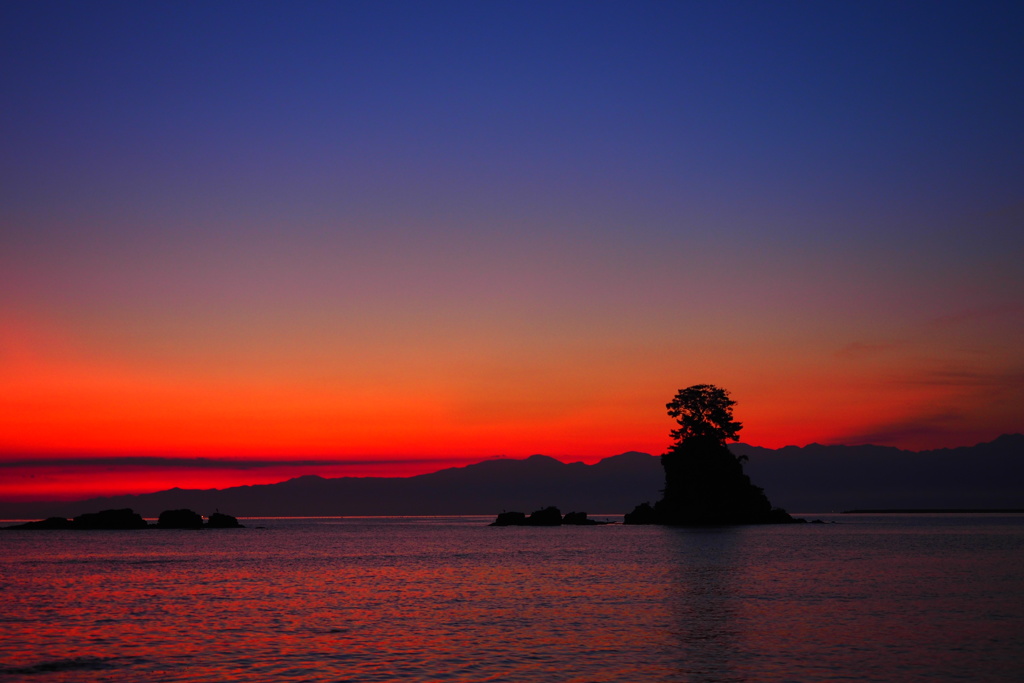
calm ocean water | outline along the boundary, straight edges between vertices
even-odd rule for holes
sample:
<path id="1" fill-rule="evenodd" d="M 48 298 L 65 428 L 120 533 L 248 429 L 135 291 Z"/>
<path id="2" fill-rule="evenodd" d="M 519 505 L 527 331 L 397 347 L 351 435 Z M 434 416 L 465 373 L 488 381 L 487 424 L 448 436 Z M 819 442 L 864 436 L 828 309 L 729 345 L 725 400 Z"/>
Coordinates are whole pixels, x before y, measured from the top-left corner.
<path id="1" fill-rule="evenodd" d="M 1015 681 L 1024 679 L 1024 515 L 854 516 L 831 516 L 838 524 L 706 529 L 612 526 L 576 528 L 489 528 L 490 518 L 436 518 L 247 520 L 244 530 L 0 533 L 0 681 L 900 681 Z"/>

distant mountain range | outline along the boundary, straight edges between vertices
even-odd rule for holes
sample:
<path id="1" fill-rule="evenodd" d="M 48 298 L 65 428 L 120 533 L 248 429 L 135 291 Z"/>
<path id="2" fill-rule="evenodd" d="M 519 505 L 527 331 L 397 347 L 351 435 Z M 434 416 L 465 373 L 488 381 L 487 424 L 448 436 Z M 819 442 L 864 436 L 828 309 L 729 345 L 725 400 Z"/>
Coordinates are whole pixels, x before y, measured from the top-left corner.
<path id="1" fill-rule="evenodd" d="M 820 512 L 870 508 L 1024 508 L 1024 434 L 1002 435 L 991 442 L 965 447 L 915 452 L 880 446 L 824 446 L 816 444 L 772 450 L 739 444 L 731 448 L 735 452 L 749 457 L 745 470 L 754 483 L 764 488 L 772 503 L 794 512 Z"/>
<path id="2" fill-rule="evenodd" d="M 189 508 L 206 515 L 217 510 L 236 516 L 311 516 L 496 514 L 504 510 L 532 511 L 552 504 L 567 511 L 585 511 L 593 515 L 626 513 L 639 503 L 658 500 L 665 481 L 659 457 L 631 451 L 588 465 L 579 462 L 567 464 L 540 454 L 524 459 L 497 459 L 406 478 L 350 477 L 328 479 L 309 475 L 274 484 L 205 490 L 172 489 L 149 494 L 96 498 L 70 503 L 0 503 L 0 517 L 11 518 L 71 517 L 85 512 L 128 507 L 150 518 L 167 509 Z M 797 514 L 862 508 L 1024 508 L 1024 435 L 1014 434 L 971 447 L 914 452 L 879 446 L 808 446 L 770 449 L 740 444 L 730 446 L 734 453 L 750 458 L 744 467 L 754 483 L 764 488 L 772 503 Z"/>

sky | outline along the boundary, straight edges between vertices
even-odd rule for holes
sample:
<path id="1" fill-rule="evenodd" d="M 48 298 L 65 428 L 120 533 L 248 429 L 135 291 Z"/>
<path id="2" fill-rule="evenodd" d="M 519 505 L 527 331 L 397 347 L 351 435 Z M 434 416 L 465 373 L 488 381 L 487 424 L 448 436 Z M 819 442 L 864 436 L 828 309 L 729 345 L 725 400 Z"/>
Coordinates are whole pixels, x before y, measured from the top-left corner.
<path id="1" fill-rule="evenodd" d="M 876 443 L 915 450 L 970 445 L 1024 429 L 1024 9 L 1020 2 L 392 2 L 40 2 L 0 3 L 0 484 L 0 500 L 274 482 L 299 474 L 404 476 L 496 457 L 548 456 L 590 462 L 626 451 L 664 452 L 672 425 L 664 405 L 685 386 L 711 382 L 730 391 L 745 443 L 762 446 Z"/>

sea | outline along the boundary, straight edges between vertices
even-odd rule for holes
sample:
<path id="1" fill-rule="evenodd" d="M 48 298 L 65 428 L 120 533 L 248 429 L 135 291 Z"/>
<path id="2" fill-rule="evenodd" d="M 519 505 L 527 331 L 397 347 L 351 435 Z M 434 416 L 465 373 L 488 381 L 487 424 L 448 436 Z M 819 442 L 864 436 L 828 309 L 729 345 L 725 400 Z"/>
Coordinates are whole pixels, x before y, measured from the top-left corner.
<path id="1" fill-rule="evenodd" d="M 823 524 L 705 528 L 609 525 L 577 527 L 489 527 L 492 517 L 242 519 L 245 529 L 105 531 L 0 531 L 0 681 L 143 681 L 192 682 L 267 681 L 709 681 L 1024 681 L 1024 514 L 815 515 Z"/>

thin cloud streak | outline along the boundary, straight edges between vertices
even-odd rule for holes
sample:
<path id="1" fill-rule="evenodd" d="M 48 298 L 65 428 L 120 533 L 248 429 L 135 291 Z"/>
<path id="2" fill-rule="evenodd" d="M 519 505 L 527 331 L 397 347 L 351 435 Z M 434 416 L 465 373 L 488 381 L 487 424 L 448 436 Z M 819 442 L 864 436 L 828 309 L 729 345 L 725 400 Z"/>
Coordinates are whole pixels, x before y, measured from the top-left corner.
<path id="1" fill-rule="evenodd" d="M 1024 305 L 1016 304 L 964 310 L 936 317 L 929 321 L 929 326 L 933 328 L 949 328 L 988 320 L 1010 318 L 1024 314 Z"/>
<path id="2" fill-rule="evenodd" d="M 958 433 L 957 427 L 966 415 L 959 413 L 947 412 L 925 416 L 920 416 L 903 421 L 879 426 L 873 429 L 845 434 L 836 439 L 832 445 L 893 445 L 913 441 L 940 441 Z M 986 440 L 982 438 L 979 442 Z"/>
<path id="3" fill-rule="evenodd" d="M 996 388 L 1008 391 L 1024 391 L 1024 372 L 1011 372 L 1003 373 L 980 370 L 962 369 L 946 369 L 929 371 L 924 373 L 904 376 L 893 380 L 893 384 L 947 387 L 982 388 Z"/>
<path id="4" fill-rule="evenodd" d="M 254 459 L 235 460 L 231 459 L 191 458 L 147 456 L 107 457 L 81 457 L 29 458 L 17 455 L 13 460 L 0 455 L 0 468 L 22 468 L 73 467 L 96 468 L 112 467 L 125 468 L 146 468 L 198 470 L 209 469 L 238 470 L 288 468 L 317 468 L 340 467 L 424 465 L 432 464 L 445 465 L 462 462 L 476 462 L 485 458 L 407 458 L 379 459 L 375 458 L 355 459 L 276 459 L 272 460 Z"/>

